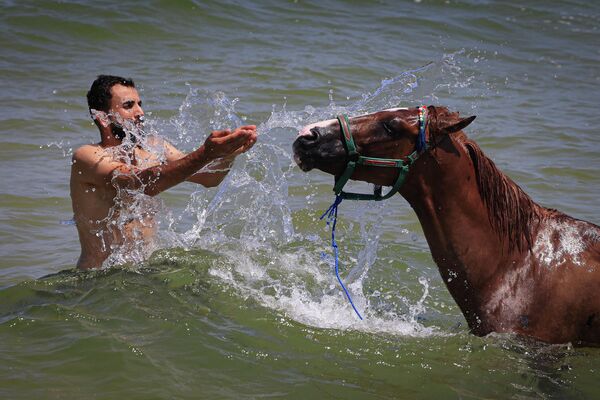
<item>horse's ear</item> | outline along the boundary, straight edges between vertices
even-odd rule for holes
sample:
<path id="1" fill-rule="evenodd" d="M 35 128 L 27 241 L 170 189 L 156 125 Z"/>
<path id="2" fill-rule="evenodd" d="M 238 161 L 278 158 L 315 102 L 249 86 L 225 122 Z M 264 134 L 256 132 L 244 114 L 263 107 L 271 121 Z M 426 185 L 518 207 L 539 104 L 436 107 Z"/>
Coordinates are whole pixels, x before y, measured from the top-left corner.
<path id="1" fill-rule="evenodd" d="M 460 131 L 461 130 L 468 126 L 476 117 L 477 116 L 472 116 L 465 118 L 461 119 L 456 123 L 443 127 L 442 130 L 445 133 L 449 134 Z"/>

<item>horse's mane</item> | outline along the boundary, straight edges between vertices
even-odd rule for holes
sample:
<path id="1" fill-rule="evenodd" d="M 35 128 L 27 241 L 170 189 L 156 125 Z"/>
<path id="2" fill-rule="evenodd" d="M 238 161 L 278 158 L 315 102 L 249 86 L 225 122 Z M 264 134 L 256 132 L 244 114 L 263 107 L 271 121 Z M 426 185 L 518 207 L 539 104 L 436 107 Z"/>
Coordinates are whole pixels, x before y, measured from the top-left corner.
<path id="1" fill-rule="evenodd" d="M 515 246 L 520 250 L 531 249 L 534 230 L 540 217 L 539 206 L 513 181 L 498 169 L 492 160 L 486 156 L 478 145 L 472 140 L 465 137 L 463 143 L 466 147 L 473 162 L 480 196 L 486 205 L 488 210 L 490 222 L 494 228 L 501 237 L 508 237 L 508 242 L 511 247 Z"/>
<path id="2" fill-rule="evenodd" d="M 486 156 L 477 144 L 461 131 L 451 135 L 465 146 L 473 163 L 480 195 L 488 210 L 490 224 L 501 238 L 508 238 L 508 244 L 511 248 L 515 246 L 520 250 L 531 249 L 534 235 L 538 222 L 541 217 L 541 208 L 513 181 L 498 169 L 492 160 Z M 436 125 L 458 119 L 458 113 L 453 113 L 442 107 L 436 107 Z"/>

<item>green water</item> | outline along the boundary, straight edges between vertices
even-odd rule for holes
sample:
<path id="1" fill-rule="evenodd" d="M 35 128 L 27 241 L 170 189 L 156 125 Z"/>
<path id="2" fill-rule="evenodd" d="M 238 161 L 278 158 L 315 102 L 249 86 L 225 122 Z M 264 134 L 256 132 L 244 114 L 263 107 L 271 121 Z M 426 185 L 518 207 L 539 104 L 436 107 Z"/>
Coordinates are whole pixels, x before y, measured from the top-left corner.
<path id="1" fill-rule="evenodd" d="M 114 269 L 106 272 L 83 274 L 68 273 L 14 286 L 3 291 L 2 314 L 19 315 L 2 321 L 3 391 L 7 398 L 84 398 L 245 398 L 268 397 L 302 398 L 311 397 L 344 398 L 502 398 L 525 394 L 533 398 L 548 392 L 560 398 L 566 395 L 593 396 L 596 383 L 597 360 L 592 352 L 560 346 L 550 348 L 500 337 L 476 338 L 465 333 L 462 329 L 449 326 L 439 334 L 424 337 L 315 328 L 302 324 L 223 287 L 207 270 L 222 261 L 217 254 L 200 250 L 185 253 L 174 250 L 154 257 L 142 270 Z"/>
<path id="2" fill-rule="evenodd" d="M 330 265 L 329 233 L 318 218 L 332 200 L 332 178 L 317 171 L 303 175 L 291 160 L 291 144 L 300 127 L 343 111 L 360 112 L 425 103 L 446 105 L 464 115 L 479 116 L 466 131 L 503 170 L 540 203 L 597 224 L 600 194 L 599 117 L 600 5 L 592 1 L 509 2 L 483 1 L 295 1 L 155 1 L 130 4 L 111 2 L 2 1 L 0 15 L 0 171 L 0 399 L 345 398 L 369 399 L 598 398 L 599 349 L 549 346 L 505 335 L 473 337 L 438 273 L 414 213 L 401 197 L 382 204 L 343 203 L 338 228 L 342 273 L 365 320 L 358 322 L 337 284 Z M 240 159 L 219 189 L 204 190 L 187 183 L 161 195 L 164 209 L 160 249 L 148 260 L 87 274 L 73 271 L 80 250 L 74 227 L 66 223 L 72 216 L 68 184 L 71 154 L 76 147 L 98 140 L 97 131 L 88 117 L 85 94 L 95 76 L 104 72 L 132 77 L 140 89 L 150 127 L 186 151 L 202 143 L 209 130 L 248 122 L 258 124 L 259 144 Z"/>

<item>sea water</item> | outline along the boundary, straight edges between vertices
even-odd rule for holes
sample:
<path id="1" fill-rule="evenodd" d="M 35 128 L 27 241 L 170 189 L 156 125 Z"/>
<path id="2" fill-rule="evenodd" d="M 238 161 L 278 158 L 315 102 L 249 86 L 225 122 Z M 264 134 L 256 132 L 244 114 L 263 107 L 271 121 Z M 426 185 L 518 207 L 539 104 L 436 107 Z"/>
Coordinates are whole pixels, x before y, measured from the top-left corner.
<path id="1" fill-rule="evenodd" d="M 486 1 L 427 0 L 400 2 L 191 2 L 155 2 L 135 5 L 113 2 L 1 3 L 2 82 L 0 167 L 0 288 L 0 396 L 8 398 L 308 398 L 594 398 L 597 394 L 598 351 L 567 346 L 545 346 L 508 335 L 472 336 L 436 268 L 415 215 L 401 197 L 378 204 L 343 202 L 336 231 L 342 276 L 365 320 L 356 319 L 333 274 L 329 230 L 319 218 L 333 200 L 331 176 L 315 171 L 304 175 L 292 161 L 291 146 L 299 127 L 346 112 L 355 115 L 385 108 L 437 104 L 478 118 L 466 131 L 498 165 L 539 203 L 596 223 L 600 191 L 597 125 L 599 8 L 595 3 L 579 1 L 532 4 Z M 80 246 L 71 219 L 68 179 L 73 149 L 98 140 L 98 131 L 89 118 L 84 94 L 97 74 L 112 73 L 134 78 L 143 99 L 149 133 L 164 137 L 187 153 L 201 144 L 211 129 L 233 128 L 245 123 L 258 125 L 259 141 L 252 150 L 238 158 L 224 183 L 209 190 L 186 182 L 156 198 L 161 222 L 156 250 L 139 252 L 135 259 L 115 259 L 113 265 L 96 272 L 73 272 Z M 352 183 L 352 189 L 369 192 L 369 184 Z"/>

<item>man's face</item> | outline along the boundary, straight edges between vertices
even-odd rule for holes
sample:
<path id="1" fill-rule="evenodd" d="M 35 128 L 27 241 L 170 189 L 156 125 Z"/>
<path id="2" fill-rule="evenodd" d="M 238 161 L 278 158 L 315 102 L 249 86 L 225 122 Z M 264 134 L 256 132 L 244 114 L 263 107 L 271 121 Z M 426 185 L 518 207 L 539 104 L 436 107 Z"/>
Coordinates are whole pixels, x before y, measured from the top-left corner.
<path id="1" fill-rule="evenodd" d="M 111 89 L 111 103 L 109 112 L 109 116 L 112 126 L 113 134 L 120 139 L 125 138 L 124 128 L 130 131 L 140 131 L 143 126 L 144 114 L 142 107 L 142 102 L 136 89 L 135 88 L 116 84 Z"/>
<path id="2" fill-rule="evenodd" d="M 136 89 L 132 87 L 129 87 L 117 84 L 111 88 L 111 100 L 110 111 L 117 119 L 125 121 L 129 120 L 135 123 L 139 123 L 143 119 L 144 113 L 142 107 L 142 102 Z"/>

